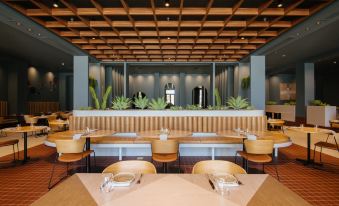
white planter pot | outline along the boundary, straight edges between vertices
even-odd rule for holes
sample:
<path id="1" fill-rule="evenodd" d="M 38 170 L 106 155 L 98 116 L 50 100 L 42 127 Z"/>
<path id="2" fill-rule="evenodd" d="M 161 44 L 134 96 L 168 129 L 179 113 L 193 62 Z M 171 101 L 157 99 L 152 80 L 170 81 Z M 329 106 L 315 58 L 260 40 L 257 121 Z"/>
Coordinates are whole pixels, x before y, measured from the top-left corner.
<path id="1" fill-rule="evenodd" d="M 307 124 L 317 125 L 321 126 L 330 127 L 330 125 L 329 121 L 335 119 L 336 119 L 336 107 L 334 106 L 307 106 Z"/>

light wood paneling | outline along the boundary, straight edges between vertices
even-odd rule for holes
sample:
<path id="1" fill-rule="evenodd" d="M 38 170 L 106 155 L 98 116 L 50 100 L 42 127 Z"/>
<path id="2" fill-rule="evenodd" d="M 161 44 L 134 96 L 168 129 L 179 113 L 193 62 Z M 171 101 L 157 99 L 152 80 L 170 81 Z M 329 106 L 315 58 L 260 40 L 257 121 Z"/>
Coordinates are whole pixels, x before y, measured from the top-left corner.
<path id="1" fill-rule="evenodd" d="M 80 117 L 70 116 L 70 130 L 86 129 L 86 127 L 97 129 L 113 130 L 117 132 L 136 132 L 148 130 L 158 130 L 162 128 L 167 128 L 171 130 L 185 130 L 195 132 L 213 132 L 225 130 L 230 130 L 238 128 L 247 129 L 254 131 L 266 131 L 266 116 L 246 117 L 172 117 L 151 117 L 147 116 L 139 117 L 116 117 L 112 116 L 108 117 L 106 116 L 102 117 L 98 116 L 86 117 Z"/>
<path id="2" fill-rule="evenodd" d="M 29 114 L 39 113 L 42 112 L 54 112 L 59 111 L 59 102 L 28 102 L 28 110 Z"/>
<path id="3" fill-rule="evenodd" d="M 7 101 L 0 101 L 0 116 L 6 116 L 8 114 L 8 110 Z"/>

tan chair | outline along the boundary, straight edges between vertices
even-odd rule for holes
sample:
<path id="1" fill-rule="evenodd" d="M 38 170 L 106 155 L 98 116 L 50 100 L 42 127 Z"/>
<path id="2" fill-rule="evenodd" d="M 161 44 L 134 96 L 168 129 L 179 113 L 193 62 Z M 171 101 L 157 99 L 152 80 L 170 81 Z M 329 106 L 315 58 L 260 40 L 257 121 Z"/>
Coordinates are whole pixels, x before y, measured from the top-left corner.
<path id="1" fill-rule="evenodd" d="M 1 141 L 0 143 L 0 147 L 12 146 L 13 150 L 13 160 L 16 161 L 15 148 L 15 144 L 17 147 L 18 154 L 17 156 L 19 160 L 19 147 L 18 145 L 19 141 L 18 139 L 14 139 L 14 140 Z"/>
<path id="2" fill-rule="evenodd" d="M 329 132 L 325 141 L 321 141 L 314 144 L 314 149 L 313 160 L 315 160 L 315 156 L 316 148 L 319 147 L 320 147 L 320 164 L 322 161 L 322 149 L 324 148 L 332 150 L 337 150 L 339 153 L 339 149 L 338 144 L 336 138 L 336 133 L 334 131 L 330 131 L 332 132 Z M 331 142 L 331 138 L 329 137 L 333 137 L 333 139 Z"/>
<path id="3" fill-rule="evenodd" d="M 114 175 L 121 172 L 130 172 L 136 174 L 157 174 L 155 166 L 151 163 L 146 161 L 134 160 L 128 160 L 126 161 L 121 161 L 113 164 L 105 168 L 102 173 L 113 173 Z"/>
<path id="4" fill-rule="evenodd" d="M 165 174 L 167 171 L 167 167 L 169 162 L 174 162 L 178 160 L 179 164 L 179 173 L 180 171 L 180 162 L 179 145 L 177 141 L 175 140 L 153 140 L 151 145 L 152 149 L 152 161 L 160 162 L 163 163 L 163 170 Z"/>
<path id="5" fill-rule="evenodd" d="M 69 174 L 69 171 L 68 166 L 69 168 L 69 163 L 74 163 L 79 161 L 82 160 L 87 157 L 92 153 L 94 153 L 94 162 L 95 160 L 95 154 L 93 150 L 84 150 L 86 140 L 84 139 L 75 140 L 71 139 L 72 140 L 69 139 L 65 140 L 55 140 L 56 148 L 58 154 L 59 154 L 56 158 L 53 167 L 50 179 L 48 188 L 50 189 L 51 188 L 61 180 L 61 178 L 58 182 L 51 186 L 51 181 L 53 177 L 55 166 L 58 160 L 60 162 L 66 163 L 66 178 Z"/>
<path id="6" fill-rule="evenodd" d="M 32 124 L 36 124 L 38 122 L 38 118 L 34 118 L 34 116 L 32 115 L 24 115 L 24 119 L 26 124 L 31 125 Z"/>
<path id="7" fill-rule="evenodd" d="M 246 159 L 246 170 L 248 173 L 248 161 L 262 164 L 263 168 L 262 169 L 264 173 L 264 164 L 272 162 L 273 158 L 272 157 L 274 144 L 273 140 L 246 140 L 244 141 L 245 151 L 238 151 L 237 150 L 235 159 L 238 153 L 242 158 Z M 276 173 L 278 179 L 279 181 L 278 169 L 277 171 L 277 166 L 278 165 L 274 164 Z M 236 163 L 236 158 L 235 160 Z"/>
<path id="8" fill-rule="evenodd" d="M 192 174 L 208 174 L 221 173 L 240 174 L 246 174 L 246 172 L 243 168 L 236 164 L 232 162 L 220 160 L 208 160 L 204 161 L 201 161 L 195 164 L 192 171 Z"/>

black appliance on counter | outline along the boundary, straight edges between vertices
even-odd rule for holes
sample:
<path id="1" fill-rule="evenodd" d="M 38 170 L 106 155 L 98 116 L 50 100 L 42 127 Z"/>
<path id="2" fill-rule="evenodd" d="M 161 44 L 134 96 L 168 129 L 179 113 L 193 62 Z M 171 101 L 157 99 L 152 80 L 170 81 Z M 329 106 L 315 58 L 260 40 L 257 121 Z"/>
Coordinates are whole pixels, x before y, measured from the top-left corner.
<path id="1" fill-rule="evenodd" d="M 204 86 L 196 86 L 192 91 L 192 104 L 194 105 L 198 105 L 203 108 L 206 108 L 208 103 L 207 100 L 207 95 L 208 97 L 207 90 Z"/>

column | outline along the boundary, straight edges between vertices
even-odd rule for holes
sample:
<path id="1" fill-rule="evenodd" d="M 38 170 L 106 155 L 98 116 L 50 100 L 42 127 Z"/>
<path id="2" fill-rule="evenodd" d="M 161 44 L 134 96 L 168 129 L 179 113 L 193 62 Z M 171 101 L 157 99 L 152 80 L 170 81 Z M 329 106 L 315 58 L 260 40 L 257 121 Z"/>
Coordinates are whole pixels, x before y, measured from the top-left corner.
<path id="1" fill-rule="evenodd" d="M 107 102 L 107 106 L 110 107 L 111 107 L 112 98 L 113 90 L 114 89 L 113 86 L 113 81 L 112 70 L 112 66 L 105 66 L 105 89 L 106 89 L 110 86 L 112 86 L 112 92 L 109 96 Z"/>
<path id="2" fill-rule="evenodd" d="M 312 63 L 300 63 L 302 64 L 297 64 L 296 69 L 296 116 L 299 117 L 305 117 L 306 106 L 308 105 L 311 100 L 314 100 L 315 95 L 315 91 L 314 82 L 315 84 L 314 75 L 314 64 Z"/>
<path id="3" fill-rule="evenodd" d="M 251 56 L 250 59 L 250 93 L 251 105 L 255 107 L 257 109 L 264 110 L 265 108 L 265 56 Z"/>
<path id="4" fill-rule="evenodd" d="M 78 109 L 81 107 L 88 107 L 89 92 L 88 85 L 89 87 L 88 83 L 89 73 L 88 75 L 89 67 L 89 63 L 88 56 L 74 56 L 73 58 L 74 74 L 74 84 L 73 107 L 74 109 Z"/>
<path id="5" fill-rule="evenodd" d="M 233 96 L 234 96 L 234 67 L 232 66 L 228 66 L 227 69 L 227 98 Z"/>
<path id="6" fill-rule="evenodd" d="M 214 106 L 215 104 L 215 99 L 214 95 L 215 87 L 215 63 L 212 63 L 212 70 L 211 74 L 210 87 L 210 97 L 208 101 L 207 102 L 208 104 L 206 105 L 210 105 Z M 210 99 L 212 100 L 210 103 Z"/>

